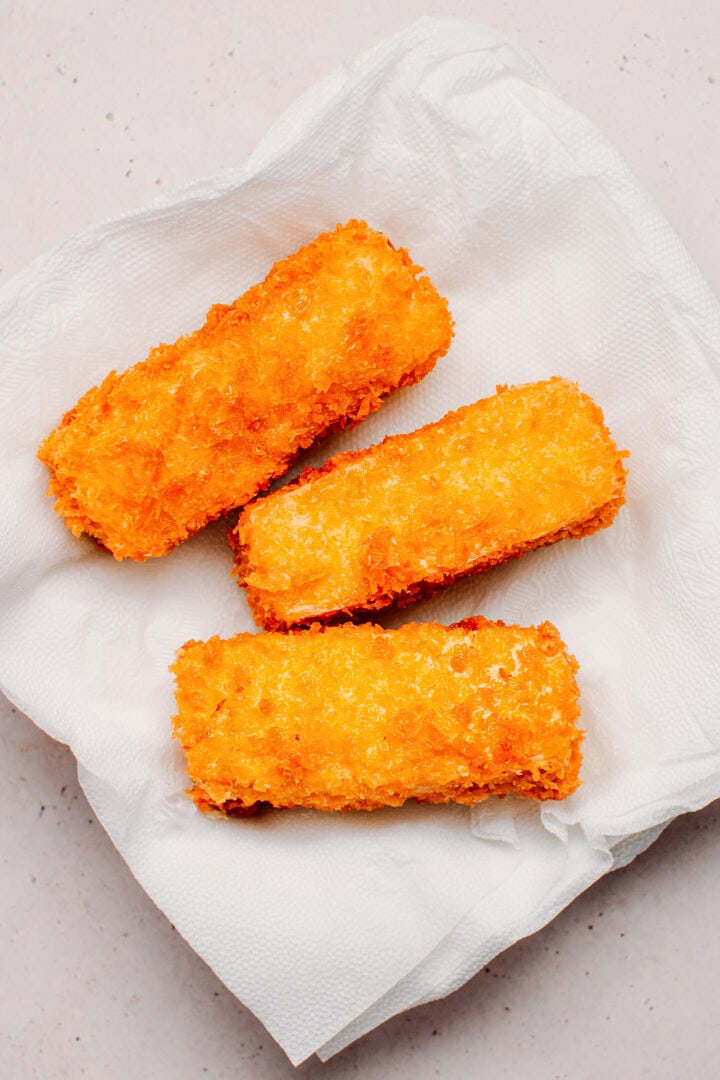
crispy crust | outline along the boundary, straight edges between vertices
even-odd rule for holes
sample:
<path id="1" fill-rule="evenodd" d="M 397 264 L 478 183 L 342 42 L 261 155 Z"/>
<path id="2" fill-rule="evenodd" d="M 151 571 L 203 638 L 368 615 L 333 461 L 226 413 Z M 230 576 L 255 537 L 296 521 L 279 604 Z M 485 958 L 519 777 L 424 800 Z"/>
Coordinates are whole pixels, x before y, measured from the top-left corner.
<path id="1" fill-rule="evenodd" d="M 248 501 L 288 468 L 300 452 L 319 438 L 363 419 L 393 390 L 420 380 L 448 349 L 453 331 L 447 304 L 405 250 L 393 248 L 387 238 L 358 220 L 323 235 L 273 267 L 265 280 L 231 304 L 212 307 L 201 330 L 152 350 L 147 359 L 121 374 L 111 372 L 100 386 L 87 392 L 42 444 L 37 455 L 51 470 L 50 494 L 55 496 L 55 508 L 75 535 L 88 533 L 117 557 L 143 561 L 163 554 L 213 520 Z"/>
<path id="2" fill-rule="evenodd" d="M 370 624 L 312 628 L 282 634 L 239 634 L 233 639 L 186 643 L 173 663 L 178 711 L 172 724 L 185 752 L 193 788 L 190 794 L 200 809 L 247 817 L 266 803 L 279 808 L 303 807 L 324 810 L 370 810 L 407 801 L 475 803 L 490 796 L 513 793 L 536 800 L 563 799 L 578 787 L 581 758 L 576 664 L 551 623 L 525 629 L 474 617 L 448 628 L 437 623 L 409 624 L 393 631 Z"/>
<path id="3" fill-rule="evenodd" d="M 556 378 L 510 389 L 499 387 L 497 395 L 468 406 L 408 435 L 390 436 L 376 447 L 337 455 L 318 469 L 308 469 L 293 483 L 245 508 L 229 538 L 235 551 L 236 571 L 258 625 L 273 631 L 315 622 L 332 623 L 395 603 L 403 607 L 453 582 L 562 539 L 583 537 L 610 525 L 625 499 L 625 453 L 618 451 L 604 423 L 601 410 L 571 382 Z M 342 530 L 344 548 L 328 539 Z"/>

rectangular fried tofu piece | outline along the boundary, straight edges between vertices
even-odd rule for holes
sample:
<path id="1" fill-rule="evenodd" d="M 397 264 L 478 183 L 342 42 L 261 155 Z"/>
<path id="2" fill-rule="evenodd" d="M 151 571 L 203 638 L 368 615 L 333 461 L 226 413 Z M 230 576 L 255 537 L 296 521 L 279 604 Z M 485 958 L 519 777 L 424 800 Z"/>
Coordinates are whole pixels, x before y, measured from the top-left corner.
<path id="1" fill-rule="evenodd" d="M 200 809 L 243 815 L 266 803 L 279 808 L 306 807 L 325 811 L 395 807 L 407 801 L 475 803 L 491 795 L 516 794 L 538 800 L 565 798 L 578 787 L 582 734 L 576 725 L 579 712 L 575 661 L 550 622 L 524 629 L 475 617 L 450 627 L 434 623 L 408 624 L 391 631 L 369 624 L 313 628 L 285 633 L 238 634 L 235 638 L 186 643 L 173 665 L 178 710 L 173 728 L 185 751 L 193 798 Z"/>
<path id="2" fill-rule="evenodd" d="M 265 279 L 231 304 L 211 307 L 204 327 L 170 345 L 161 344 L 146 359 L 118 375 L 113 370 L 100 385 L 87 392 L 41 445 L 38 456 L 49 467 L 55 508 L 75 535 L 89 533 L 119 559 L 161 556 L 212 520 L 245 503 L 285 471 L 300 451 L 325 434 L 356 422 L 378 408 L 388 392 L 421 379 L 449 347 L 453 327 L 447 304 L 406 253 L 361 221 L 350 221 L 274 265 Z"/>
<path id="3" fill-rule="evenodd" d="M 622 457 L 606 428 L 600 408 L 572 382 L 557 377 L 543 382 L 502 389 L 494 396 L 462 408 L 410 434 L 395 435 L 366 450 L 338 454 L 319 469 L 306 471 L 296 482 L 246 506 L 230 539 L 236 550 L 236 571 L 258 625 L 274 630 L 380 609 L 392 602 L 407 603 L 465 575 L 478 572 L 565 537 L 582 537 L 610 524 L 624 501 L 625 475 Z"/>

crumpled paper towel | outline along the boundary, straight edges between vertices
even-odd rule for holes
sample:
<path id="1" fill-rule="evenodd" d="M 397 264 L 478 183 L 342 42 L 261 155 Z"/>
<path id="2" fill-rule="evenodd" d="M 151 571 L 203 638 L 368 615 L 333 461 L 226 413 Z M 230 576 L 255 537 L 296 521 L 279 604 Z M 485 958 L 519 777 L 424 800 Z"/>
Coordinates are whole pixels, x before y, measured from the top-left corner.
<path id="1" fill-rule="evenodd" d="M 399 1010 L 451 991 L 512 942 L 538 928 L 600 875 L 645 847 L 671 817 L 720 796 L 719 536 L 720 322 L 718 307 L 673 233 L 600 134 L 560 99 L 531 56 L 493 31 L 472 24 L 423 20 L 322 82 L 286 113 L 241 171 L 208 181 L 79 236 L 33 264 L 0 295 L 0 398 L 1 686 L 44 730 L 73 747 L 84 789 L 102 823 L 146 890 L 234 993 L 254 1011 L 296 1064 L 316 1049 L 324 1058 Z M 612 528 L 579 542 L 564 542 L 457 586 L 386 623 L 412 618 L 456 619 L 477 613 L 525 624 L 552 619 L 579 660 L 586 743 L 582 788 L 564 803 L 539 806 L 511 799 L 468 808 L 413 806 L 370 814 L 268 813 L 253 820 L 216 820 L 200 815 L 187 798 L 183 759 L 169 732 L 174 703 L 168 664 L 183 641 L 254 628 L 242 593 L 230 578 L 232 557 L 219 523 L 165 557 L 142 565 L 115 562 L 86 539 L 74 539 L 53 512 L 35 447 L 77 398 L 107 372 L 144 358 L 150 346 L 197 327 L 211 302 L 232 300 L 302 242 L 352 216 L 363 216 L 424 265 L 453 310 L 458 332 L 450 353 L 420 385 L 397 394 L 360 427 L 307 456 L 304 463 L 420 425 L 507 384 L 563 374 L 600 402 L 619 446 L 631 449 L 628 501 Z"/>

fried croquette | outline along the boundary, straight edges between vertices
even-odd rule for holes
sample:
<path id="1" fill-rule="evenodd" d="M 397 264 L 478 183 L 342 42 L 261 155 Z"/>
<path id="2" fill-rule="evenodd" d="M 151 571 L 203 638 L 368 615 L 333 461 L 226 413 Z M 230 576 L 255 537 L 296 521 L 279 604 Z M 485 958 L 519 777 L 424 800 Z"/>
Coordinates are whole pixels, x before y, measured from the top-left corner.
<path id="1" fill-rule="evenodd" d="M 245 816 L 266 803 L 278 808 L 306 807 L 321 810 L 367 810 L 400 805 L 406 801 L 475 803 L 489 796 L 513 793 L 537 800 L 565 798 L 578 787 L 583 732 L 575 725 L 579 714 L 576 662 L 550 622 L 526 629 L 474 617 L 450 627 L 436 623 L 408 624 L 391 631 L 369 623 L 260 634 L 241 633 L 233 638 L 186 643 L 173 665 L 178 712 L 172 723 L 185 751 L 193 798 L 200 809 Z"/>
<path id="2" fill-rule="evenodd" d="M 75 535 L 89 533 L 118 559 L 142 560 L 163 554 L 211 521 L 248 501 L 288 468 L 299 452 L 323 435 L 359 421 L 379 407 L 387 393 L 423 378 L 449 347 L 453 326 L 446 302 L 405 252 L 360 221 L 350 221 L 274 265 L 265 279 L 230 305 L 213 305 L 201 330 L 153 349 L 145 360 L 120 374 L 112 371 L 99 386 L 87 392 L 41 445 L 38 456 L 50 469 L 55 508 Z"/>
<path id="3" fill-rule="evenodd" d="M 230 539 L 236 550 L 236 570 L 258 625 L 272 630 L 347 617 L 360 612 L 381 609 L 393 601 L 405 604 L 465 575 L 478 572 L 562 538 L 584 536 L 609 525 L 624 501 L 625 473 L 622 458 L 606 428 L 600 408 L 573 383 L 557 377 L 538 383 L 506 388 L 414 432 L 392 436 L 370 449 L 338 454 L 319 469 L 307 470 L 296 482 L 246 506 Z"/>

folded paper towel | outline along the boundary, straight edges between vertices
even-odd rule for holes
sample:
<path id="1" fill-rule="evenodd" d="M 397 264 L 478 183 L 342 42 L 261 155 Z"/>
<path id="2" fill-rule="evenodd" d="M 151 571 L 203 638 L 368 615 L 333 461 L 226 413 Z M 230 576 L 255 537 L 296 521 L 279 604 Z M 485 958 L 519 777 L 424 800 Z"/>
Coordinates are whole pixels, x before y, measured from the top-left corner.
<path id="1" fill-rule="evenodd" d="M 235 994 L 258 1015 L 295 1063 L 315 1050 L 326 1057 L 400 1009 L 451 991 L 500 950 L 541 925 L 599 876 L 646 845 L 669 818 L 720 796 L 720 667 L 716 655 L 720 590 L 716 464 L 720 445 L 720 311 L 681 246 L 616 155 L 589 124 L 561 101 L 532 58 L 496 33 L 471 24 L 423 20 L 322 83 L 287 112 L 244 167 L 81 235 L 32 265 L 0 293 L 0 423 L 5 447 L 0 462 L 0 685 L 43 729 L 72 746 L 93 808 L 146 890 Z M 409 430 L 507 384 L 564 375 L 598 400 L 617 441 L 631 450 L 628 502 L 612 529 L 581 542 L 562 544 L 462 584 L 386 623 L 425 617 L 451 622 L 476 613 L 529 625 L 550 618 L 579 660 L 585 738 L 584 786 L 566 802 L 540 808 L 507 800 L 476 808 L 416 806 L 365 814 L 272 813 L 251 821 L 216 821 L 200 815 L 189 802 L 181 752 L 171 739 L 172 681 L 167 668 L 182 641 L 254 628 L 242 595 L 230 579 L 232 556 L 221 525 L 212 526 L 164 559 L 144 565 L 120 565 L 88 541 L 73 539 L 53 512 L 35 447 L 86 387 L 196 325 L 210 303 L 232 298 L 264 275 L 270 264 L 322 230 L 358 215 L 410 250 L 449 299 L 458 333 L 450 355 L 422 384 L 401 393 L 355 431 L 333 440 L 332 451 L 376 442 L 387 432 Z M 316 464 L 331 451 L 327 446 L 302 462 Z"/>

